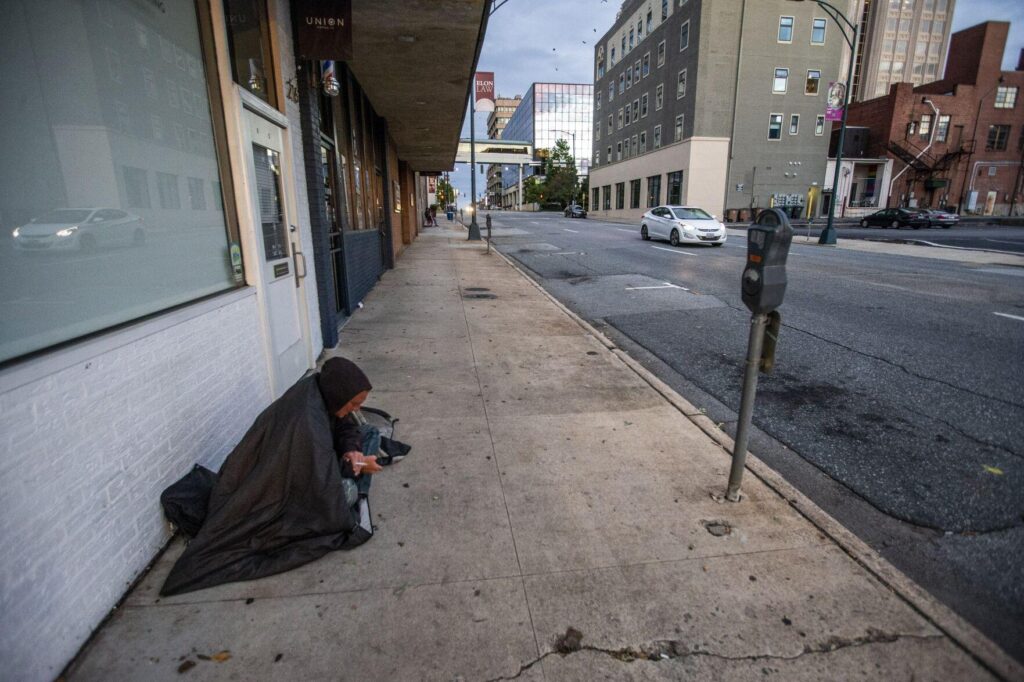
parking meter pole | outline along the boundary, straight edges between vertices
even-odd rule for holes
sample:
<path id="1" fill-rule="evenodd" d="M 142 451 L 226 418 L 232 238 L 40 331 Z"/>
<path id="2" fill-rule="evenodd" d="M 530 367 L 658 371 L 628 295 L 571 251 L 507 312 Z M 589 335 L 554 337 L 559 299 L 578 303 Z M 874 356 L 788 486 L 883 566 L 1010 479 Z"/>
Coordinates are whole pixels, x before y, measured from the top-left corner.
<path id="1" fill-rule="evenodd" d="M 487 240 L 487 253 L 489 254 L 491 249 L 492 227 L 492 218 L 490 212 L 486 216 Z"/>
<path id="2" fill-rule="evenodd" d="M 762 353 L 764 336 L 768 317 L 764 312 L 752 316 L 738 422 L 726 497 L 730 501 L 737 502 L 740 498 L 740 490 L 745 464 L 748 442 Z"/>

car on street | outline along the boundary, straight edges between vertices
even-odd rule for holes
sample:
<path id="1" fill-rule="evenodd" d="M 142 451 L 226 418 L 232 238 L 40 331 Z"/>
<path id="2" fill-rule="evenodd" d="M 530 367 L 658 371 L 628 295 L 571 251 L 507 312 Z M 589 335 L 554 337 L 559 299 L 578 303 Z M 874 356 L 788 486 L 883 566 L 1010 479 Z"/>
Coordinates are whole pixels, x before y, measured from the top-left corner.
<path id="1" fill-rule="evenodd" d="M 921 212 L 927 216 L 929 223 L 929 227 L 939 227 L 948 229 L 959 224 L 960 219 L 957 214 L 935 209 L 928 209 Z"/>
<path id="2" fill-rule="evenodd" d="M 674 246 L 685 242 L 709 244 L 713 246 L 721 246 L 727 241 L 727 235 L 725 227 L 717 218 L 696 206 L 664 205 L 656 207 L 646 212 L 641 219 L 641 236 L 645 241 L 653 238 L 666 239 Z"/>
<path id="3" fill-rule="evenodd" d="M 892 208 L 881 210 L 862 218 L 860 222 L 860 227 L 888 227 L 892 228 L 911 227 L 916 230 L 925 227 L 929 227 L 930 222 L 928 216 L 922 210 L 903 208 Z"/>
<path id="4" fill-rule="evenodd" d="M 564 213 L 565 217 L 570 218 L 587 218 L 587 212 L 581 205 L 570 205 L 565 208 Z"/>
<path id="5" fill-rule="evenodd" d="M 146 234 L 140 217 L 119 209 L 98 207 L 100 208 L 64 208 L 54 209 L 13 230 L 12 234 L 15 250 L 28 252 L 77 250 L 87 251 L 103 247 L 145 244 Z"/>

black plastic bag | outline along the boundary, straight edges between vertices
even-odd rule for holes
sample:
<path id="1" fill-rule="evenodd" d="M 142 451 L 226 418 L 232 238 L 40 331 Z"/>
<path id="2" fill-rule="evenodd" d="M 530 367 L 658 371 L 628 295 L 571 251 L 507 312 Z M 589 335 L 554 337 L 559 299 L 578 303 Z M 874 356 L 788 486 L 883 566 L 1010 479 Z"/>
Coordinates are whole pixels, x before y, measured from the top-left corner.
<path id="1" fill-rule="evenodd" d="M 189 473 L 164 490 L 160 497 L 160 501 L 168 521 L 190 538 L 194 538 L 198 533 L 206 517 L 210 495 L 218 479 L 217 474 L 201 465 L 196 464 Z"/>

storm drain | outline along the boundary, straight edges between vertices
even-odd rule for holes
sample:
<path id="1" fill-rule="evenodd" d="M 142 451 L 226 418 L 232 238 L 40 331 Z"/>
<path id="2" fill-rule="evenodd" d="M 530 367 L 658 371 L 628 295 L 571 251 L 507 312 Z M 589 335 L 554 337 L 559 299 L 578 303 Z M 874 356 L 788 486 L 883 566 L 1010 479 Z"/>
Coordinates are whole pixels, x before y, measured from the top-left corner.
<path id="1" fill-rule="evenodd" d="M 468 287 L 464 289 L 465 291 L 474 292 L 487 292 L 491 290 L 489 288 L 481 287 Z"/>

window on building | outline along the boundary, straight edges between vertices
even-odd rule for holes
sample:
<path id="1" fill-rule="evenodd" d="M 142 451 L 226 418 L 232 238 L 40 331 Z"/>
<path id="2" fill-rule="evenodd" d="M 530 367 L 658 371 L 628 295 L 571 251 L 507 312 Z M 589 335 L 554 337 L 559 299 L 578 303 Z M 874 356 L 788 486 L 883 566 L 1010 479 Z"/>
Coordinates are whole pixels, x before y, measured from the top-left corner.
<path id="1" fill-rule="evenodd" d="M 270 26 L 266 0 L 225 0 L 224 9 L 229 16 L 242 16 L 245 20 L 228 23 L 227 32 L 228 44 L 233 80 L 244 89 L 276 107 L 276 89 L 271 51 Z"/>
<path id="2" fill-rule="evenodd" d="M 684 114 L 675 116 L 673 141 L 678 142 L 683 139 L 684 129 Z"/>
<path id="3" fill-rule="evenodd" d="M 678 73 L 677 80 L 677 99 L 684 97 L 686 95 L 687 81 L 687 69 L 683 69 Z"/>
<path id="4" fill-rule="evenodd" d="M 787 43 L 791 43 L 793 39 L 794 25 L 794 17 L 790 16 L 782 16 L 780 18 L 778 32 L 778 42 Z"/>
<path id="5" fill-rule="evenodd" d="M 645 153 L 647 150 L 647 136 L 646 131 L 642 131 L 639 135 L 639 153 Z"/>
<path id="6" fill-rule="evenodd" d="M 645 118 L 648 114 L 648 94 L 644 93 L 641 98 L 640 103 L 640 116 Z"/>
<path id="7" fill-rule="evenodd" d="M 932 115 L 922 115 L 919 127 L 919 133 L 922 139 L 927 139 L 930 135 L 931 131 Z"/>
<path id="8" fill-rule="evenodd" d="M 668 16 L 668 0 L 662 0 L 661 7 L 661 21 L 665 21 Z"/>
<path id="9" fill-rule="evenodd" d="M 652 31 L 653 25 L 653 18 L 652 11 L 648 9 L 646 17 L 646 30 L 648 34 Z"/>
<path id="10" fill-rule="evenodd" d="M 133 0 L 113 0 L 83 5 L 62 0 L 32 12 L 33 4 L 18 3 L 17 20 L 6 25 L 37 37 L 53 33 L 52 18 L 60 15 L 64 34 L 86 37 L 93 43 L 93 59 L 84 59 L 76 41 L 49 40 L 44 51 L 19 48 L 6 53 L 0 71 L 36 83 L 53 83 L 53 63 L 74 64 L 73 86 L 31 99 L 40 103 L 52 95 L 61 105 L 5 107 L 5 173 L 0 174 L 0 213 L 5 230 L 0 265 L 4 282 L 0 290 L 0 362 L 5 362 L 173 308 L 243 284 L 241 272 L 232 269 L 228 247 L 237 241 L 232 217 L 225 214 L 224 203 L 232 210 L 231 191 L 223 204 L 219 196 L 220 178 L 230 176 L 221 148 L 223 112 L 220 103 L 208 94 L 203 68 L 209 55 L 202 44 L 195 7 L 187 3 L 165 14 L 144 12 Z M 179 99 L 185 82 L 188 110 L 167 108 L 158 88 L 172 75 Z M 238 73 L 239 84 L 249 90 L 246 71 Z M 149 62 L 138 57 L 148 44 L 151 49 Z M 171 61 L 160 64 L 161 44 Z M 35 259 L 28 256 L 44 253 L 52 258 Z M 114 93 L 122 93 L 126 101 L 116 102 Z M 256 83 L 265 88 L 266 77 Z"/>
<path id="11" fill-rule="evenodd" d="M 639 119 L 640 109 L 640 99 L 634 99 L 632 106 L 632 116 L 634 123 Z"/>
<path id="12" fill-rule="evenodd" d="M 609 113 L 607 121 L 607 133 L 610 134 L 614 131 L 613 115 Z"/>
<path id="13" fill-rule="evenodd" d="M 641 76 L 641 65 L 642 61 L 641 59 L 637 59 L 634 65 L 634 82 L 639 83 Z"/>
<path id="14" fill-rule="evenodd" d="M 779 113 L 771 113 L 770 117 L 768 137 L 769 140 L 777 140 L 781 139 L 782 133 L 783 114 Z"/>
<path id="15" fill-rule="evenodd" d="M 805 94 L 810 95 L 815 95 L 819 94 L 820 86 L 821 74 L 820 70 L 808 70 L 807 75 L 807 79 L 805 85 Z"/>
<path id="16" fill-rule="evenodd" d="M 615 85 L 614 80 L 608 85 L 608 101 L 611 102 L 614 100 L 615 90 Z"/>
<path id="17" fill-rule="evenodd" d="M 600 109 L 602 104 L 602 97 L 603 93 L 599 91 L 596 94 L 595 105 L 596 103 L 596 109 Z"/>
<path id="18" fill-rule="evenodd" d="M 661 175 L 655 175 L 647 177 L 647 186 L 648 190 L 647 195 L 647 207 L 652 208 L 658 206 L 660 203 L 661 191 L 660 193 L 661 183 Z"/>
<path id="19" fill-rule="evenodd" d="M 657 66 L 660 67 L 665 64 L 665 57 L 666 53 L 665 44 L 664 40 L 659 43 L 657 49 Z"/>
<path id="20" fill-rule="evenodd" d="M 940 115 L 937 122 L 935 133 L 935 141 L 940 142 L 946 142 L 948 138 L 948 133 L 950 125 L 951 117 L 950 115 Z"/>
<path id="21" fill-rule="evenodd" d="M 994 106 L 999 109 L 1014 109 L 1018 92 L 1017 86 L 998 86 L 997 88 Z"/>
<path id="22" fill-rule="evenodd" d="M 908 33 L 910 28 L 911 22 L 911 18 L 902 18 L 899 23 L 898 31 L 900 34 L 904 34 Z"/>
<path id="23" fill-rule="evenodd" d="M 600 206 L 600 188 L 592 188 L 591 210 L 598 210 Z"/>
<path id="24" fill-rule="evenodd" d="M 825 43 L 826 31 L 826 19 L 822 18 L 814 18 L 812 24 L 811 43 L 815 45 L 822 45 Z"/>
<path id="25" fill-rule="evenodd" d="M 605 211 L 611 210 L 611 185 L 607 185 L 602 188 L 603 202 L 602 206 Z"/>
<path id="26" fill-rule="evenodd" d="M 630 208 L 635 209 L 640 207 L 641 189 L 641 179 L 634 179 L 630 181 Z"/>
<path id="27" fill-rule="evenodd" d="M 625 73 L 621 73 L 619 77 L 619 85 L 618 90 L 619 94 L 624 93 L 625 89 Z"/>
<path id="28" fill-rule="evenodd" d="M 680 25 L 679 44 L 679 50 L 682 51 L 686 49 L 689 44 L 690 23 L 689 19 Z"/>
<path id="29" fill-rule="evenodd" d="M 800 118 L 799 114 L 792 114 L 790 119 L 789 132 L 790 135 L 798 135 L 799 131 L 799 124 Z"/>
<path id="30" fill-rule="evenodd" d="M 610 65 L 614 66 L 616 62 L 616 48 L 613 46 L 610 51 Z"/>
<path id="31" fill-rule="evenodd" d="M 664 102 L 664 84 L 660 84 L 656 87 L 655 108 L 657 110 L 661 110 L 663 106 Z"/>
<path id="32" fill-rule="evenodd" d="M 635 34 L 634 29 L 631 28 L 629 32 L 629 48 L 631 51 L 634 47 L 634 42 Z"/>
<path id="33" fill-rule="evenodd" d="M 986 145 L 986 151 L 1002 151 L 1006 150 L 1010 132 L 1010 125 L 989 125 L 988 135 Z"/>
<path id="34" fill-rule="evenodd" d="M 607 148 L 606 153 L 606 163 L 611 163 L 612 161 L 612 147 L 610 144 Z"/>
<path id="35" fill-rule="evenodd" d="M 632 152 L 635 156 L 639 152 L 638 135 L 634 134 L 631 139 L 631 146 Z"/>
<path id="36" fill-rule="evenodd" d="M 617 129 L 621 130 L 623 126 L 623 120 L 624 112 L 621 107 L 618 112 L 617 121 Z"/>
<path id="37" fill-rule="evenodd" d="M 944 33 L 945 22 L 941 20 L 934 20 L 933 23 L 933 34 L 940 35 Z"/>
<path id="38" fill-rule="evenodd" d="M 644 54 L 642 62 L 642 76 L 647 77 L 650 72 L 650 52 Z"/>
<path id="39" fill-rule="evenodd" d="M 630 138 L 626 137 L 623 141 L 623 158 L 628 159 L 631 153 Z"/>
<path id="40" fill-rule="evenodd" d="M 772 92 L 778 94 L 783 94 L 787 92 L 788 86 L 789 68 L 776 68 L 774 71 L 774 77 L 773 81 Z"/>
<path id="41" fill-rule="evenodd" d="M 622 155 L 623 145 L 622 141 L 616 142 L 616 161 L 622 161 Z"/>
<path id="42" fill-rule="evenodd" d="M 667 194 L 666 203 L 672 205 L 678 205 L 682 203 L 682 189 L 683 171 L 678 171 L 667 173 Z"/>
<path id="43" fill-rule="evenodd" d="M 603 78 L 605 74 L 605 66 L 604 61 L 598 62 L 597 71 L 597 79 Z"/>
<path id="44" fill-rule="evenodd" d="M 625 107 L 625 119 L 624 121 L 625 125 L 629 125 L 631 122 L 631 107 L 627 104 Z"/>
<path id="45" fill-rule="evenodd" d="M 628 89 L 632 87 L 633 75 L 633 69 L 631 65 L 626 71 L 626 88 Z"/>
<path id="46" fill-rule="evenodd" d="M 653 148 L 657 149 L 661 147 L 662 137 L 662 125 L 656 125 L 653 130 Z"/>
<path id="47" fill-rule="evenodd" d="M 625 58 L 627 53 L 626 44 L 626 37 L 624 34 L 621 39 L 621 58 Z"/>
<path id="48" fill-rule="evenodd" d="M 638 44 L 642 40 L 643 34 L 643 21 L 638 19 L 636 27 L 637 35 L 637 40 Z"/>
<path id="49" fill-rule="evenodd" d="M 622 211 L 625 207 L 625 182 L 620 182 L 615 184 L 615 208 Z"/>
<path id="50" fill-rule="evenodd" d="M 825 123 L 825 119 L 824 115 L 817 115 L 815 122 L 815 135 L 819 136 L 823 135 L 824 131 Z"/>

